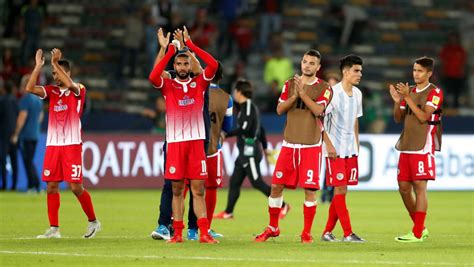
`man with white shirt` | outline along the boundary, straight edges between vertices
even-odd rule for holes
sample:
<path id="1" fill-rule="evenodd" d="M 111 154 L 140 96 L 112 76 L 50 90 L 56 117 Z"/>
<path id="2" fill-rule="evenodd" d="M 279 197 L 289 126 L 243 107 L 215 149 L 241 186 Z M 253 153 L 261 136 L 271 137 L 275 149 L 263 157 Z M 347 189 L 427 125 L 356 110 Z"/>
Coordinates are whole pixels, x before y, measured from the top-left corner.
<path id="1" fill-rule="evenodd" d="M 401 197 L 414 225 L 412 231 L 406 235 L 394 238 L 399 242 L 423 242 L 429 235 L 428 231 L 424 224 L 428 205 L 427 192 L 427 184 L 429 180 L 435 180 L 436 172 L 434 151 L 440 151 L 442 130 L 441 125 L 441 106 L 444 99 L 442 90 L 430 82 L 434 66 L 434 59 L 423 57 L 415 60 L 413 68 L 413 77 L 416 85 L 411 87 L 406 83 L 399 83 L 394 86 L 390 84 L 390 93 L 394 102 L 393 112 L 395 121 L 398 123 L 403 121 L 404 127 L 396 148 L 400 153 L 397 178 Z"/>
<path id="2" fill-rule="evenodd" d="M 340 64 L 340 69 L 343 76 L 342 81 L 333 86 L 333 98 L 326 110 L 324 121 L 324 125 L 325 131 L 324 136 L 326 163 L 326 182 L 328 186 L 334 186 L 334 196 L 330 206 L 328 220 L 322 237 L 322 241 L 334 242 L 339 241 L 332 233 L 333 229 L 339 219 L 345 235 L 341 241 L 348 242 L 365 242 L 365 240 L 356 235 L 352 230 L 349 214 L 346 205 L 346 197 L 348 185 L 358 185 L 358 179 L 359 124 L 357 119 L 362 116 L 362 93 L 355 85 L 359 85 L 362 75 L 362 59 L 354 55 L 349 55 L 341 59 Z"/>

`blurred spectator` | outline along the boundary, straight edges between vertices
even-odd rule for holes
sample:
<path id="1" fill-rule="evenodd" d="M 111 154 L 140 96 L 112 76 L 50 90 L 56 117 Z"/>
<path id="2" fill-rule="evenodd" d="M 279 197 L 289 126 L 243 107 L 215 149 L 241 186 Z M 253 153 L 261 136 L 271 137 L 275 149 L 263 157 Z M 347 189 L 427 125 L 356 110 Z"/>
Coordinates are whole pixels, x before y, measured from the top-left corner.
<path id="1" fill-rule="evenodd" d="M 16 123 L 16 127 L 11 139 L 11 143 L 15 145 L 19 145 L 21 152 L 28 180 L 27 189 L 29 192 L 33 191 L 40 192 L 40 182 L 37 171 L 33 162 L 35 154 L 36 148 L 40 133 L 40 125 L 43 118 L 43 103 L 40 98 L 32 94 L 26 93 L 26 85 L 30 75 L 26 75 L 22 78 L 19 92 L 21 96 L 19 103 L 19 114 Z"/>
<path id="2" fill-rule="evenodd" d="M 253 40 L 252 26 L 249 20 L 242 16 L 238 18 L 234 24 L 230 26 L 230 31 L 236 42 L 238 50 L 239 57 L 242 61 L 246 63 L 249 53 L 250 53 Z"/>
<path id="3" fill-rule="evenodd" d="M 328 71 L 326 71 L 324 77 L 325 75 L 325 79 L 329 84 L 330 86 L 334 86 L 336 84 L 341 80 L 341 76 L 338 71 L 330 70 Z"/>
<path id="4" fill-rule="evenodd" d="M 13 37 L 15 32 L 16 32 L 15 26 L 20 14 L 21 7 L 24 1 L 22 0 L 11 0 L 9 1 L 1 1 L 0 16 L 2 25 L 4 25 L 3 37 L 8 38 Z"/>
<path id="5" fill-rule="evenodd" d="M 158 96 L 155 102 L 155 108 L 153 109 L 144 109 L 142 115 L 147 117 L 153 120 L 154 124 L 154 127 L 152 131 L 153 133 L 164 134 L 166 129 L 166 122 L 165 115 L 166 107 L 164 98 L 162 96 Z"/>
<path id="6" fill-rule="evenodd" d="M 328 12 L 328 16 L 322 21 L 326 26 L 327 29 L 325 33 L 330 40 L 331 40 L 331 44 L 335 46 L 339 46 L 340 44 L 342 34 L 343 30 L 344 20 L 345 20 L 344 13 L 342 6 L 338 5 L 331 5 L 329 8 Z"/>
<path id="7" fill-rule="evenodd" d="M 238 16 L 241 14 L 244 9 L 244 0 L 212 0 L 211 5 L 211 11 L 216 14 L 217 14 L 219 23 L 219 35 L 217 43 L 219 51 L 218 52 L 219 57 L 223 58 L 227 57 L 231 55 L 233 46 L 232 41 L 232 36 L 230 33 L 230 28 L 233 24 Z"/>
<path id="8" fill-rule="evenodd" d="M 145 42 L 147 58 L 147 67 L 146 72 L 147 74 L 151 72 L 154 66 L 155 59 L 158 52 L 158 47 L 159 45 L 157 39 L 157 31 L 159 27 L 158 26 L 156 22 L 156 18 L 151 14 L 149 10 L 148 9 L 147 14 L 145 20 Z"/>
<path id="9" fill-rule="evenodd" d="M 139 49 L 143 42 L 144 34 L 144 29 L 142 13 L 140 9 L 136 8 L 131 8 L 129 15 L 126 20 L 123 44 L 123 52 L 122 52 L 120 69 L 118 74 L 118 78 L 121 78 L 123 74 L 125 68 L 128 67 L 128 74 L 129 78 L 135 78 L 135 73 Z"/>
<path id="10" fill-rule="evenodd" d="M 260 20 L 259 45 L 261 50 L 265 50 L 267 47 L 267 43 L 269 38 L 272 33 L 278 32 L 281 30 L 282 22 L 282 13 L 283 5 L 282 1 L 266 0 L 259 0 L 258 4 L 258 8 L 257 10 L 260 15 Z"/>
<path id="11" fill-rule="evenodd" d="M 235 65 L 233 69 L 233 73 L 229 76 L 226 82 L 226 84 L 223 88 L 227 93 L 231 94 L 231 88 L 234 88 L 235 86 L 236 81 L 243 79 L 243 80 L 247 79 L 246 70 L 246 65 L 244 62 L 238 61 Z"/>
<path id="12" fill-rule="evenodd" d="M 174 30 L 172 26 L 172 21 L 173 13 L 177 11 L 177 6 L 179 6 L 179 0 L 172 0 L 174 1 L 166 0 L 148 0 L 147 3 L 151 6 L 150 10 L 151 16 L 156 23 L 166 31 L 164 32 L 170 32 Z"/>
<path id="13" fill-rule="evenodd" d="M 207 51 L 211 51 L 214 47 L 217 36 L 217 27 L 210 21 L 209 21 L 206 9 L 201 8 L 196 11 L 196 16 L 193 25 L 190 29 L 190 33 L 193 38 L 193 42 L 199 47 Z"/>
<path id="14" fill-rule="evenodd" d="M 367 23 L 368 19 L 368 15 L 366 11 L 363 7 L 351 5 L 344 5 L 342 8 L 343 12 L 344 24 L 340 39 L 340 45 L 343 46 L 360 43 L 362 40 L 362 33 Z"/>
<path id="15" fill-rule="evenodd" d="M 474 109 L 474 16 L 471 14 L 474 14 L 474 1 L 466 1 L 465 7 L 462 11 L 462 13 L 459 24 L 459 32 L 461 33 L 462 43 L 468 54 L 467 56 L 468 60 L 467 81 L 467 88 L 469 88 L 469 97 L 470 107 Z"/>
<path id="16" fill-rule="evenodd" d="M 282 48 L 281 46 L 277 46 L 274 51 L 273 56 L 265 63 L 264 72 L 264 80 L 267 85 L 271 85 L 274 81 L 278 81 L 277 82 L 281 92 L 284 82 L 288 79 L 293 76 L 294 72 L 293 64 L 290 58 L 285 57 L 283 54 Z"/>
<path id="17" fill-rule="evenodd" d="M 385 103 L 387 103 L 380 91 L 371 90 L 367 88 L 361 88 L 364 96 L 363 98 L 364 118 L 363 120 L 360 120 L 360 127 L 361 131 L 369 133 L 373 133 L 377 134 L 384 133 L 387 125 L 388 120 L 391 118 L 391 107 Z"/>
<path id="18" fill-rule="evenodd" d="M 45 21 L 45 13 L 46 7 L 39 4 L 39 0 L 30 0 L 30 3 L 25 5 L 21 8 L 20 31 L 20 37 L 23 41 L 22 46 L 22 51 L 21 56 L 22 64 L 27 64 L 28 60 L 32 58 L 39 46 L 40 39 L 41 35 L 41 30 Z"/>
<path id="19" fill-rule="evenodd" d="M 441 61 L 442 69 L 442 75 L 443 83 L 445 88 L 445 92 L 453 98 L 450 106 L 457 108 L 459 107 L 459 97 L 462 93 L 464 91 L 467 54 L 460 42 L 460 37 L 458 33 L 450 33 L 447 40 L 445 44 L 442 48 L 439 56 Z"/>
<path id="20" fill-rule="evenodd" d="M 8 47 L 4 49 L 3 54 L 0 70 L 1 75 L 4 81 L 11 80 L 15 81 L 19 80 L 18 75 L 18 69 L 14 58 L 13 55 L 12 49 Z"/>
<path id="21" fill-rule="evenodd" d="M 16 145 L 11 143 L 11 138 L 15 130 L 18 111 L 18 106 L 16 97 L 14 95 L 13 88 L 13 84 L 9 82 L 5 84 L 2 78 L 0 81 L 0 155 L 0 172 L 2 184 L 1 190 L 7 190 L 7 156 L 10 156 L 10 160 L 12 172 L 12 184 L 11 189 L 15 191 L 17 178 L 17 149 Z"/>

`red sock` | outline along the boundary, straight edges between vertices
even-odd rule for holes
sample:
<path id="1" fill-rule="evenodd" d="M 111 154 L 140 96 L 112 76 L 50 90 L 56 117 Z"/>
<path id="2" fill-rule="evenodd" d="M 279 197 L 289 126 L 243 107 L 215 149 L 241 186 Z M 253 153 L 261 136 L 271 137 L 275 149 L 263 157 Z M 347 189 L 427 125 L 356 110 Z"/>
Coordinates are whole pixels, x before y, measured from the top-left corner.
<path id="1" fill-rule="evenodd" d="M 413 230 L 413 235 L 414 233 L 415 237 L 420 238 L 422 237 L 422 232 L 424 228 L 424 223 L 426 216 L 426 212 L 415 212 L 415 220 Z"/>
<path id="2" fill-rule="evenodd" d="M 278 229 L 279 221 L 279 215 L 281 211 L 281 207 L 279 208 L 275 208 L 269 207 L 268 212 L 269 210 L 270 219 L 270 221 L 269 225 L 274 228 L 277 229 Z"/>
<path id="3" fill-rule="evenodd" d="M 303 232 L 310 233 L 311 233 L 311 230 L 316 212 L 316 206 L 313 206 L 309 207 L 304 204 L 304 208 L 303 206 L 304 212 L 304 227 Z"/>
<path id="4" fill-rule="evenodd" d="M 58 215 L 60 204 L 60 194 L 58 193 L 53 193 L 51 194 L 47 194 L 47 199 L 48 215 L 50 226 L 59 227 L 58 219 Z"/>
<path id="5" fill-rule="evenodd" d="M 209 222 L 207 218 L 205 217 L 201 218 L 200 217 L 197 221 L 197 224 L 200 231 L 200 236 L 202 236 L 208 234 L 209 226 Z"/>
<path id="6" fill-rule="evenodd" d="M 177 236 L 182 237 L 182 233 L 184 226 L 183 221 L 173 221 L 173 223 L 174 235 L 172 236 Z"/>
<path id="7" fill-rule="evenodd" d="M 209 224 L 209 228 L 212 223 L 212 220 L 216 205 L 217 192 L 216 188 L 206 188 L 205 200 L 206 204 L 207 217 Z"/>
<path id="8" fill-rule="evenodd" d="M 346 206 L 346 195 L 344 194 L 335 194 L 334 197 L 333 201 L 335 201 L 335 207 L 337 214 L 338 217 L 344 232 L 344 236 L 347 236 L 351 234 L 352 230 L 350 220 L 349 213 Z"/>
<path id="9" fill-rule="evenodd" d="M 94 221 L 97 219 L 96 218 L 93 206 L 90 195 L 87 190 L 84 189 L 83 193 L 77 197 L 81 205 L 83 210 L 87 216 L 88 217 L 88 221 Z"/>
<path id="10" fill-rule="evenodd" d="M 335 208 L 334 199 L 333 199 L 330 206 L 329 211 L 327 223 L 325 228 L 324 233 L 333 231 L 338 220 L 337 213 Z"/>
<path id="11" fill-rule="evenodd" d="M 415 223 L 415 212 L 409 212 L 409 214 L 411 218 L 413 223 Z"/>

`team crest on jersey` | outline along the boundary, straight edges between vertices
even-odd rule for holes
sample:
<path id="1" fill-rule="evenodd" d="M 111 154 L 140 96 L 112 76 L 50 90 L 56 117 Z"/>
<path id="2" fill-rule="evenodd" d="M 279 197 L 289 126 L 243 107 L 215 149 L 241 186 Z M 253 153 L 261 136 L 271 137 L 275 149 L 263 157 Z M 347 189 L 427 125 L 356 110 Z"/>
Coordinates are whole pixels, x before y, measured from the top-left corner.
<path id="1" fill-rule="evenodd" d="M 174 174 L 176 172 L 176 168 L 173 166 L 172 166 L 169 168 L 169 172 L 172 174 Z"/>
<path id="2" fill-rule="evenodd" d="M 49 176 L 50 174 L 50 170 L 46 169 L 45 169 L 43 174 L 45 175 L 43 176 Z"/>
<path id="3" fill-rule="evenodd" d="M 344 178 L 344 174 L 342 173 L 337 173 L 336 178 L 339 180 L 343 180 Z"/>
<path id="4" fill-rule="evenodd" d="M 279 179 L 283 177 L 283 175 L 282 171 L 277 171 L 276 173 L 276 177 Z"/>
<path id="5" fill-rule="evenodd" d="M 196 82 L 192 82 L 191 84 L 190 82 L 190 87 L 193 88 L 197 87 L 196 86 Z"/>
<path id="6" fill-rule="evenodd" d="M 61 98 L 54 107 L 54 111 L 57 112 L 59 112 L 64 111 L 68 109 L 68 106 L 64 104 L 64 106 Z"/>

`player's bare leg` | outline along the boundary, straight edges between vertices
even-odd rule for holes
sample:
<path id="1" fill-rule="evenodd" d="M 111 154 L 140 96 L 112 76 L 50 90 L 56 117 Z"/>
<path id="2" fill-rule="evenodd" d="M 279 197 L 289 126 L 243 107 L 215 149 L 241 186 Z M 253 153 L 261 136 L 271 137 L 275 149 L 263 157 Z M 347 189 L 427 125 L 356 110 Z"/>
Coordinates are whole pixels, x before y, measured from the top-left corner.
<path id="1" fill-rule="evenodd" d="M 421 180 L 420 181 L 410 182 L 399 181 L 399 191 L 406 208 L 409 213 L 414 225 L 412 232 L 406 235 L 394 238 L 396 241 L 403 242 L 419 242 L 429 237 L 429 233 L 424 224 L 424 220 L 426 216 L 427 204 L 426 187 L 427 189 L 427 181 Z M 421 238 L 417 238 L 414 233 L 416 227 L 418 237 L 421 227 Z M 415 193 L 416 198 L 414 197 L 413 192 Z"/>
<path id="2" fill-rule="evenodd" d="M 193 196 L 194 206 L 194 211 L 197 218 L 197 223 L 200 230 L 200 243 L 219 243 L 215 240 L 208 234 L 209 228 L 209 222 L 207 218 L 205 199 L 204 195 L 205 189 L 205 185 L 204 187 L 205 181 L 203 180 L 190 180 L 191 190 Z"/>
<path id="3" fill-rule="evenodd" d="M 280 232 L 278 225 L 279 223 L 279 217 L 283 204 L 283 195 L 284 185 L 272 184 L 271 189 L 271 193 L 269 199 L 269 209 L 268 207 L 270 220 L 269 226 L 265 228 L 264 232 L 256 236 L 255 241 L 258 242 L 262 242 L 266 241 L 269 237 L 275 237 L 279 236 Z"/>
<path id="4" fill-rule="evenodd" d="M 48 228 L 44 234 L 36 236 L 38 238 L 60 238 L 61 236 L 59 230 L 59 224 L 58 215 L 60 204 L 59 186 L 59 182 L 47 182 L 47 198 L 48 216 L 50 224 L 50 228 Z"/>
<path id="5" fill-rule="evenodd" d="M 414 191 L 412 183 L 410 182 L 399 181 L 398 183 L 399 187 L 399 192 L 401 196 L 405 206 L 407 210 L 410 214 L 411 217 L 416 210 L 416 208 L 415 203 L 416 205 L 415 199 L 413 195 L 413 191 Z"/>
<path id="6" fill-rule="evenodd" d="M 92 202 L 91 197 L 88 191 L 84 189 L 82 183 L 69 183 L 71 190 L 75 195 L 80 203 L 83 210 L 86 215 L 87 215 L 89 223 L 85 234 L 82 236 L 85 238 L 93 238 L 101 229 L 101 224 L 99 220 L 97 220 Z"/>
<path id="7" fill-rule="evenodd" d="M 183 196 L 185 186 L 184 179 L 182 180 L 172 181 L 172 189 L 173 193 L 172 206 L 173 216 L 174 218 L 173 223 L 174 233 L 173 237 L 166 242 L 173 243 L 178 243 L 183 242 L 182 233 L 184 226 L 183 222 L 184 210 L 184 194 Z"/>
<path id="8" fill-rule="evenodd" d="M 317 203 L 316 190 L 317 189 L 305 189 L 305 200 L 303 208 L 304 214 L 304 228 L 301 234 L 301 242 L 304 243 L 313 243 L 313 238 L 311 234 L 311 230 L 316 212 Z"/>

